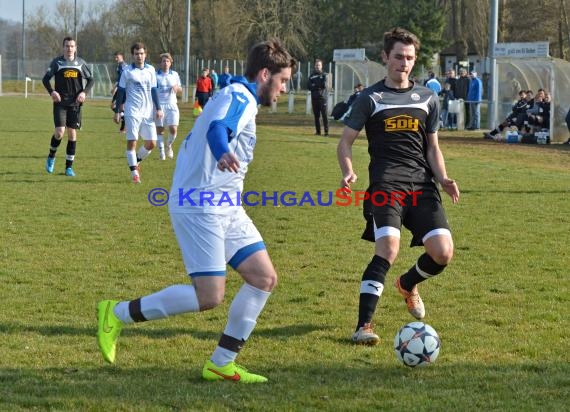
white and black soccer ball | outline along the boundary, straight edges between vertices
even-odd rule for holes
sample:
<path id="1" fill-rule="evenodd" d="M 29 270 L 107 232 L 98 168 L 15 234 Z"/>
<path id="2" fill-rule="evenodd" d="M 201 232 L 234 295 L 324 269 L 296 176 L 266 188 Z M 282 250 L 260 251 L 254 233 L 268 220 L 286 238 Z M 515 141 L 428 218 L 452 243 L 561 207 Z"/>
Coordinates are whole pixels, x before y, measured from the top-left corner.
<path id="1" fill-rule="evenodd" d="M 429 325 L 422 322 L 412 322 L 403 326 L 397 333 L 394 340 L 394 350 L 399 360 L 409 367 L 426 366 L 434 362 L 437 358 L 439 354 L 441 346 L 440 338 L 434 328 Z"/>

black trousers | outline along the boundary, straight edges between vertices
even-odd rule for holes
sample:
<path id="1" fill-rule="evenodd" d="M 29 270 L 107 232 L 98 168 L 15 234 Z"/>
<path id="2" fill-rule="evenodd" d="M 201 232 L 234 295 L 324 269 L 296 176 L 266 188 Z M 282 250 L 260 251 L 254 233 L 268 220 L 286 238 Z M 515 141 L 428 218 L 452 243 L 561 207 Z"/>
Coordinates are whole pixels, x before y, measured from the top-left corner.
<path id="1" fill-rule="evenodd" d="M 316 134 L 321 134 L 320 116 L 323 120 L 324 133 L 327 134 L 329 129 L 328 124 L 327 102 L 325 98 L 319 98 L 317 99 L 312 99 L 312 106 L 314 117 Z"/>

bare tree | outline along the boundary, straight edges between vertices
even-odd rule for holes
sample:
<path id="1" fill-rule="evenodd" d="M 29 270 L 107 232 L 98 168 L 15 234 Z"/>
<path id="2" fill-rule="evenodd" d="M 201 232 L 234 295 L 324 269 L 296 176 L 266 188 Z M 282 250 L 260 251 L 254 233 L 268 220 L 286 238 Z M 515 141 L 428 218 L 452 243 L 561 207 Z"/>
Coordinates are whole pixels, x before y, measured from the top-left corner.
<path id="1" fill-rule="evenodd" d="M 311 28 L 308 23 L 313 10 L 308 2 L 301 0 L 244 0 L 239 3 L 239 8 L 242 18 L 238 24 L 239 32 L 249 45 L 258 41 L 273 37 L 278 37 L 284 42 L 292 53 L 305 55 L 307 51 L 306 44 L 310 36 Z"/>

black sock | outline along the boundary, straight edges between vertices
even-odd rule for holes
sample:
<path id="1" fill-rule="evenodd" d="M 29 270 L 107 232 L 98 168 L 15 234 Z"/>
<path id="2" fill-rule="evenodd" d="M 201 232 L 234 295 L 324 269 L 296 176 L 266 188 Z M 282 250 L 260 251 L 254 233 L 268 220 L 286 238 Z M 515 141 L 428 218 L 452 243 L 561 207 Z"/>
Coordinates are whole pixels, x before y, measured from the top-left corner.
<path id="1" fill-rule="evenodd" d="M 371 322 L 373 316 L 382 291 L 386 275 L 391 265 L 387 260 L 375 254 L 363 274 L 361 285 L 361 292 L 359 298 L 359 308 L 358 323 L 356 329 L 357 330 L 365 324 Z M 363 289 L 368 287 L 375 293 L 369 293 L 363 292 Z"/>
<path id="2" fill-rule="evenodd" d="M 446 265 L 437 264 L 426 252 L 419 257 L 417 262 L 408 272 L 401 276 L 400 280 L 400 284 L 402 288 L 408 291 L 411 291 L 415 285 L 424 281 L 429 278 L 433 277 L 440 273 L 445 269 Z"/>
<path id="3" fill-rule="evenodd" d="M 61 142 L 61 139 L 56 139 L 54 135 L 52 135 L 50 144 L 50 148 L 49 155 L 47 155 L 51 158 L 54 158 L 56 153 L 57 149 Z"/>
<path id="4" fill-rule="evenodd" d="M 76 148 L 76 141 L 68 141 L 66 151 L 66 168 L 71 168 L 74 160 Z"/>

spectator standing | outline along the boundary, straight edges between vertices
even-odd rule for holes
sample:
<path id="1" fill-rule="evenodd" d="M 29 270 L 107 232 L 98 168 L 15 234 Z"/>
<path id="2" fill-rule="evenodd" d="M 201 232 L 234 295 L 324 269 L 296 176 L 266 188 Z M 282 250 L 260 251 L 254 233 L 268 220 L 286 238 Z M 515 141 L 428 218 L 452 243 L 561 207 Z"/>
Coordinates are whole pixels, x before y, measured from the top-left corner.
<path id="1" fill-rule="evenodd" d="M 465 114 L 464 123 L 467 128 L 470 124 L 469 104 L 467 102 L 470 80 L 468 76 L 467 70 L 464 68 L 459 68 L 459 77 L 456 82 L 456 86 L 455 95 L 456 99 L 462 99 L 464 103 L 464 116 Z"/>
<path id="2" fill-rule="evenodd" d="M 443 128 L 451 129 L 456 128 L 456 113 L 449 113 L 449 102 L 455 99 L 453 92 L 451 89 L 451 84 L 446 82 L 443 89 L 439 94 L 443 97 L 442 104 L 441 119 Z"/>
<path id="3" fill-rule="evenodd" d="M 225 66 L 224 71 L 219 77 L 218 80 L 218 85 L 221 90 L 225 87 L 230 85 L 230 81 L 232 78 L 232 73 L 231 75 L 229 66 Z"/>
<path id="4" fill-rule="evenodd" d="M 446 73 L 446 77 L 444 83 L 448 83 L 450 84 L 450 88 L 454 96 L 456 96 L 456 88 L 457 82 L 456 73 L 454 69 L 449 69 Z"/>
<path id="5" fill-rule="evenodd" d="M 94 80 L 86 62 L 76 55 L 77 47 L 75 39 L 66 36 L 63 40 L 63 54 L 52 60 L 43 78 L 42 82 L 53 102 L 53 119 L 55 128 L 51 140 L 50 147 L 45 167 L 47 172 L 52 174 L 54 170 L 56 152 L 67 128 L 68 139 L 66 153 L 65 175 L 72 177 L 76 175 L 72 168 L 75 157 L 77 136 L 77 130 L 81 128 L 81 107 L 86 98 L 87 94 L 94 84 Z M 50 82 L 51 78 L 55 78 L 53 88 Z"/>
<path id="6" fill-rule="evenodd" d="M 311 93 L 311 99 L 316 131 L 314 135 L 321 135 L 321 129 L 320 118 L 322 117 L 323 121 L 324 135 L 328 136 L 329 129 L 328 124 L 327 102 L 328 98 L 328 74 L 323 71 L 323 63 L 321 59 L 316 59 L 314 65 L 314 70 L 309 77 L 308 84 L 308 89 Z"/>
<path id="7" fill-rule="evenodd" d="M 482 81 L 477 76 L 477 71 L 471 71 L 470 74 L 471 79 L 469 85 L 469 89 L 467 99 L 469 101 L 470 115 L 470 122 L 468 130 L 480 130 L 480 114 L 482 95 L 483 90 Z"/>
<path id="8" fill-rule="evenodd" d="M 212 81 L 213 90 L 216 90 L 219 86 L 218 82 L 219 78 L 218 74 L 217 73 L 214 68 L 211 68 L 209 74 Z"/>
<path id="9" fill-rule="evenodd" d="M 434 72 L 430 71 L 428 76 L 428 80 L 426 81 L 425 86 L 430 89 L 433 90 L 436 95 L 439 95 L 442 89 L 440 82 L 437 79 Z"/>
<path id="10" fill-rule="evenodd" d="M 209 76 L 209 69 L 203 69 L 201 76 L 198 77 L 196 84 L 196 93 L 195 97 L 198 101 L 199 104 L 203 109 L 213 93 L 213 84 L 212 80 Z"/>

